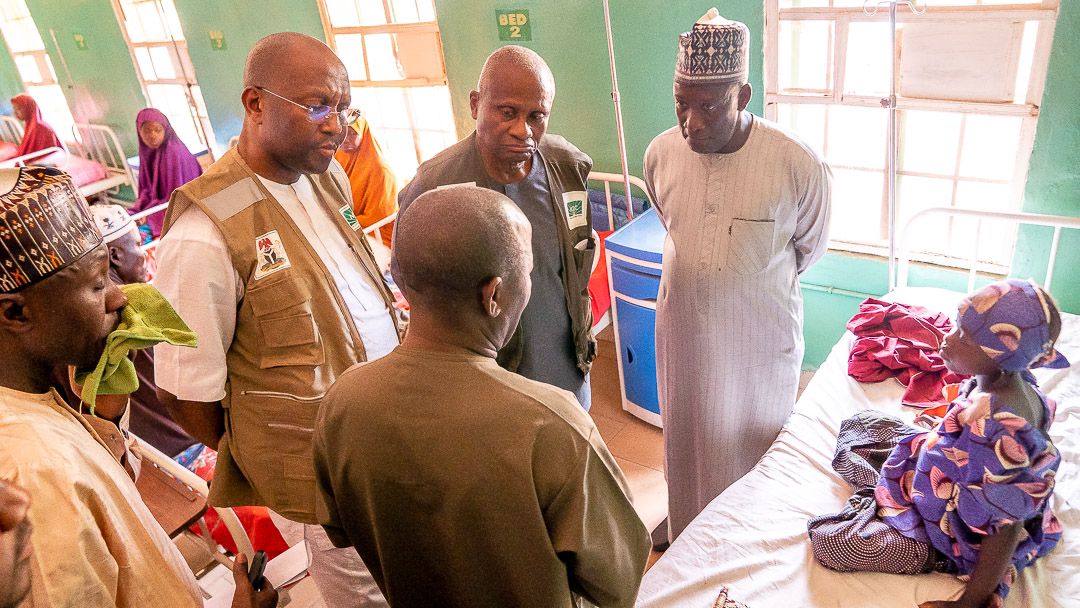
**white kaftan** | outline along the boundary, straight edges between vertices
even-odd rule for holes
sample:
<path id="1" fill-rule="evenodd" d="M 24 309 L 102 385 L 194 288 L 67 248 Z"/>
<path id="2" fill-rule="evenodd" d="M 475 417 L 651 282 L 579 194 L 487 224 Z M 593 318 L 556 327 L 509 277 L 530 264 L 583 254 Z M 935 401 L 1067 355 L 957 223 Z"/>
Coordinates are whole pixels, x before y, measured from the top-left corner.
<path id="1" fill-rule="evenodd" d="M 674 539 L 717 495 L 752 468 L 774 440 L 794 406 L 804 347 L 802 335 L 802 298 L 797 276 L 823 255 L 827 247 L 831 172 L 812 150 L 773 123 L 754 117 L 749 138 L 741 149 L 731 154 L 697 154 L 690 149 L 677 126 L 657 136 L 646 151 L 644 172 L 651 199 L 667 229 L 662 276 L 657 302 L 656 339 L 658 384 L 665 443 L 665 471 L 668 484 L 670 539 Z"/>

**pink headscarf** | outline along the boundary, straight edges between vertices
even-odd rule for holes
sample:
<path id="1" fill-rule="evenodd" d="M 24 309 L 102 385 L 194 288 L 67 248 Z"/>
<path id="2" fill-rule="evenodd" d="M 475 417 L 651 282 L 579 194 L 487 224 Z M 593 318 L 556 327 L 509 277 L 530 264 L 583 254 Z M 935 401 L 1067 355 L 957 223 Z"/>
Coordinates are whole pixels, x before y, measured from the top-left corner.
<path id="1" fill-rule="evenodd" d="M 184 143 L 176 134 L 166 116 L 157 109 L 145 108 L 138 113 L 136 121 L 137 131 L 147 122 L 161 123 L 165 130 L 165 138 L 157 150 L 146 145 L 139 136 L 139 158 L 138 197 L 131 212 L 138 212 L 168 202 L 174 189 L 202 175 L 202 168 Z M 160 235 L 165 214 L 163 210 L 146 218 L 155 238 Z"/>
<path id="2" fill-rule="evenodd" d="M 44 121 L 41 111 L 36 101 L 29 94 L 19 94 L 11 99 L 12 105 L 16 107 L 25 118 L 24 136 L 14 156 L 20 156 L 55 146 L 60 148 L 64 147 L 53 128 Z"/>

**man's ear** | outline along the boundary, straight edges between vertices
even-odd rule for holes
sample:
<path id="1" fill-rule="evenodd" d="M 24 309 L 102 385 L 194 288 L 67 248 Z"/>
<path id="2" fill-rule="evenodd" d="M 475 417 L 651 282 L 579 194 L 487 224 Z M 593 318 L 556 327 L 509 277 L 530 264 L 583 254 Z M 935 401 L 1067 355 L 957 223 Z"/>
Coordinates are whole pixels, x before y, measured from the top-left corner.
<path id="1" fill-rule="evenodd" d="M 469 93 L 469 101 L 472 119 L 476 120 L 478 116 L 479 102 L 480 100 L 478 91 L 474 90 Z"/>
<path id="2" fill-rule="evenodd" d="M 250 115 L 257 122 L 261 122 L 262 106 L 261 108 L 262 94 L 256 87 L 246 87 L 242 93 L 241 100 L 246 114 Z"/>
<path id="3" fill-rule="evenodd" d="M 481 304 L 484 314 L 489 317 L 494 318 L 498 317 L 502 312 L 501 306 L 503 281 L 501 277 L 496 276 L 484 282 L 481 286 Z"/>
<path id="4" fill-rule="evenodd" d="M 22 294 L 0 294 L 0 328 L 12 333 L 19 333 L 28 331 L 31 325 L 30 318 L 26 315 L 25 298 Z"/>
<path id="5" fill-rule="evenodd" d="M 107 245 L 108 254 L 109 254 L 110 265 L 115 267 L 122 266 L 126 252 L 122 251 L 120 247 L 114 247 L 111 245 Z"/>
<path id="6" fill-rule="evenodd" d="M 752 97 L 752 87 L 748 82 L 747 84 L 742 85 L 738 94 L 738 107 L 739 111 L 744 111 L 748 105 Z"/>

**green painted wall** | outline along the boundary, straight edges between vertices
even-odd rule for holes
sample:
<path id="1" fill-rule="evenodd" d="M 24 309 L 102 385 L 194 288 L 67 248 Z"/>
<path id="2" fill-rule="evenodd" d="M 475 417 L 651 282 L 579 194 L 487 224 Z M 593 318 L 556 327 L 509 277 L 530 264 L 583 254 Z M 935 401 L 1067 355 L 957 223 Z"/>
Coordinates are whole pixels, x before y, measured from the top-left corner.
<path id="1" fill-rule="evenodd" d="M 104 124 L 114 128 L 127 155 L 137 154 L 137 140 L 134 127 L 135 114 L 147 104 L 110 0 L 27 0 L 27 5 L 44 41 L 73 115 L 76 121 Z M 84 34 L 87 48 L 79 51 L 73 38 L 74 33 Z M 53 42 L 50 30 L 55 33 L 59 48 Z"/>
<path id="2" fill-rule="evenodd" d="M 1025 190 L 1025 211 L 1073 216 L 1080 216 L 1080 107 L 1075 101 L 1080 94 L 1080 67 L 1076 60 L 1080 53 L 1080 3 L 1066 1 L 1061 4 L 1035 143 Z M 1060 305 L 1069 312 L 1080 313 L 1080 231 L 1063 232 L 1060 252 L 1054 271 L 1052 290 Z M 1053 229 L 1035 227 L 1021 231 L 1013 266 L 1016 276 L 1031 276 L 1043 280 Z"/>
<path id="3" fill-rule="evenodd" d="M 468 108 L 468 93 L 474 88 L 483 62 L 491 51 L 506 43 L 499 40 L 495 9 L 528 9 L 532 41 L 519 43 L 541 53 L 555 74 L 557 92 L 548 131 L 565 136 L 594 159 L 596 170 L 618 172 L 620 168 L 602 5 L 600 1 L 568 2 L 564 0 L 435 0 L 456 124 L 460 135 L 468 135 L 474 124 Z M 751 82 L 757 92 L 763 91 L 761 63 L 762 49 L 759 32 L 763 31 L 763 14 L 760 3 L 741 0 L 716 0 L 706 3 L 637 0 L 610 4 L 630 171 L 640 176 L 645 148 L 654 136 L 675 124 L 672 85 L 678 34 L 688 29 L 714 3 L 726 17 L 746 22 L 753 34 Z M 751 109 L 760 114 L 762 106 L 760 97 L 753 101 Z"/>
<path id="4" fill-rule="evenodd" d="M 181 0 L 174 0 L 188 44 L 189 53 L 201 88 L 218 145 L 223 148 L 231 137 L 239 134 L 244 114 L 240 102 L 243 68 L 247 53 L 257 40 L 269 34 L 281 31 L 296 31 L 326 40 L 315 0 Z M 221 50 L 212 49 L 209 31 L 220 31 L 224 34 L 225 48 Z"/>

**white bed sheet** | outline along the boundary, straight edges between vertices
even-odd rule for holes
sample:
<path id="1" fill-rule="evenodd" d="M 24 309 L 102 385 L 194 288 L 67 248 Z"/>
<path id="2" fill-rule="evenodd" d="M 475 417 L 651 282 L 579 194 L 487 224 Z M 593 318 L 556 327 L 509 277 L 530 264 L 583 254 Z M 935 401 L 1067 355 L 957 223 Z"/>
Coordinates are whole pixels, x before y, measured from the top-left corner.
<path id="1" fill-rule="evenodd" d="M 748 604 L 750 608 L 839 607 L 911 608 L 922 601 L 959 598 L 964 584 L 947 574 L 908 576 L 871 573 L 837 573 L 818 565 L 812 556 L 805 526 L 810 517 L 839 511 L 852 492 L 830 467 L 841 422 L 862 409 L 876 409 L 912 419 L 915 411 L 899 404 L 903 388 L 895 381 L 861 385 L 847 375 L 847 361 L 852 335 L 846 332 L 810 382 L 780 436 L 755 468 L 711 502 L 644 577 L 637 606 L 652 608 L 683 606 L 711 607 L 722 585 L 729 586 L 731 598 Z M 1041 387 L 1059 403 L 1050 435 L 1063 456 L 1051 505 L 1064 528 L 1063 538 L 1055 550 L 1024 571 L 1007 600 L 1006 607 L 1080 607 L 1080 316 L 1063 315 L 1063 331 L 1058 347 L 1076 365 L 1066 370 L 1035 370 Z M 952 313 L 961 294 L 937 289 L 913 288 L 897 291 L 890 299 Z"/>

